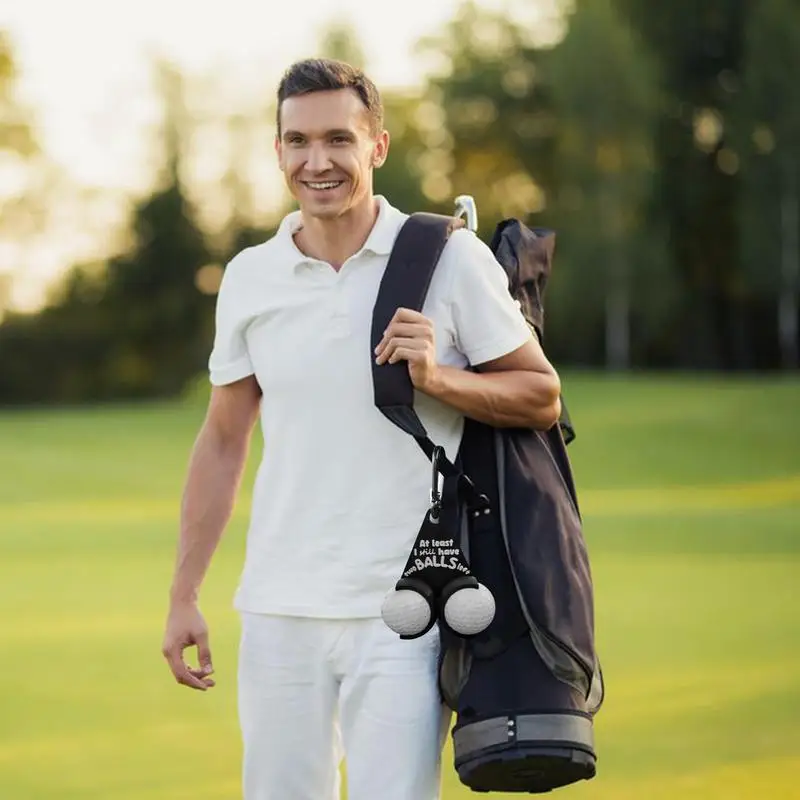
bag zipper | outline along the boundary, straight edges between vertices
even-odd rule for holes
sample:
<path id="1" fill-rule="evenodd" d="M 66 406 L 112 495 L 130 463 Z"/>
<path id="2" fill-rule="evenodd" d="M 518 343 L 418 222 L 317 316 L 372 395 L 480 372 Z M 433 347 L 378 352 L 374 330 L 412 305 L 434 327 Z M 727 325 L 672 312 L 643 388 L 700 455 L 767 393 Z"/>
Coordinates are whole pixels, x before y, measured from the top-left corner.
<path id="1" fill-rule="evenodd" d="M 571 648 L 544 628 L 536 624 L 532 617 L 522 594 L 518 579 L 511 556 L 506 523 L 504 498 L 502 489 L 505 470 L 503 460 L 503 443 L 500 435 L 495 432 L 495 448 L 498 472 L 498 486 L 500 490 L 500 495 L 498 504 L 500 513 L 500 528 L 513 580 L 520 605 L 528 625 L 542 635 L 563 652 L 575 663 L 587 679 L 585 694 L 587 698 L 591 690 L 593 675 L 593 670 L 587 669 L 582 660 Z M 551 453 L 550 458 L 554 461 Z"/>

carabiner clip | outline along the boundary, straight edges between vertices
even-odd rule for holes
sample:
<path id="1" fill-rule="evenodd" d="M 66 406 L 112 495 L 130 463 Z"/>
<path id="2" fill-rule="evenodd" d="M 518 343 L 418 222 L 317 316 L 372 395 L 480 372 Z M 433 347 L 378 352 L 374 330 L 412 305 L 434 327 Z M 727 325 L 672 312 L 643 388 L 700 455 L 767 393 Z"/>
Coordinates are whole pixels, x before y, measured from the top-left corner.
<path id="1" fill-rule="evenodd" d="M 439 462 L 440 458 L 444 457 L 444 448 L 440 446 L 435 446 L 431 457 L 432 467 L 431 496 L 431 504 L 430 521 L 434 523 L 438 523 L 441 513 L 441 494 L 439 490 L 439 478 L 440 474 L 439 467 Z"/>

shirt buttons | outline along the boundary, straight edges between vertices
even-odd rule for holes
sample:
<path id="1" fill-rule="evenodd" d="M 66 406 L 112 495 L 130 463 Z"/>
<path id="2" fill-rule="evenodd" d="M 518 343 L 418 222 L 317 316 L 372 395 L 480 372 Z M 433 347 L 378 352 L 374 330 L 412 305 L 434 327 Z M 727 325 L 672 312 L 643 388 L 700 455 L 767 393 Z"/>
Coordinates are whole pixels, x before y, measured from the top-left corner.
<path id="1" fill-rule="evenodd" d="M 331 309 L 332 309 L 330 333 L 335 336 L 346 336 L 350 334 L 350 315 L 348 298 L 345 283 L 341 274 L 337 278 L 336 284 L 333 290 L 331 298 Z"/>

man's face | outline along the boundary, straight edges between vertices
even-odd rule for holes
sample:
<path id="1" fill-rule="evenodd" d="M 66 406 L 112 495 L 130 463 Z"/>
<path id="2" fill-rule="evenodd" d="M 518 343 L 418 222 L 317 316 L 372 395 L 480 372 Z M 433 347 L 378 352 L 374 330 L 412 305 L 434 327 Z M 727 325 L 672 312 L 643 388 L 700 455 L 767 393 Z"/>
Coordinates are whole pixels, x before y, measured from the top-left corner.
<path id="1" fill-rule="evenodd" d="M 348 89 L 316 92 L 287 98 L 281 107 L 281 135 L 276 140 L 276 151 L 288 188 L 305 214 L 322 219 L 338 217 L 363 200 L 372 190 L 372 169 L 382 164 L 386 156 L 389 138 L 385 131 L 376 136 L 371 133 L 367 110 L 356 92 Z"/>

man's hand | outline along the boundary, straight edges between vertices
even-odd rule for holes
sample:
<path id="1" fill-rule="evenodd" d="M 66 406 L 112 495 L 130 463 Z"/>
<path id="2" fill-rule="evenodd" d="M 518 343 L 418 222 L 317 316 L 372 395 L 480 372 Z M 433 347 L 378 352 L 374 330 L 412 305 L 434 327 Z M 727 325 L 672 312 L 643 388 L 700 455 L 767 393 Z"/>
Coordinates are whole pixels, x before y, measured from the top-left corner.
<path id="1" fill-rule="evenodd" d="M 177 682 L 191 688 L 204 691 L 216 684 L 209 676 L 213 673 L 207 626 L 196 604 L 192 602 L 171 605 L 168 617 L 162 651 Z M 197 646 L 199 664 L 198 668 L 191 668 L 183 661 L 183 650 L 193 645 Z"/>
<path id="2" fill-rule="evenodd" d="M 394 363 L 403 360 L 407 361 L 410 377 L 415 388 L 429 394 L 439 378 L 439 369 L 436 359 L 434 325 L 427 317 L 413 310 L 400 308 L 393 317 L 375 351 L 377 364 Z"/>

